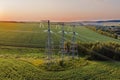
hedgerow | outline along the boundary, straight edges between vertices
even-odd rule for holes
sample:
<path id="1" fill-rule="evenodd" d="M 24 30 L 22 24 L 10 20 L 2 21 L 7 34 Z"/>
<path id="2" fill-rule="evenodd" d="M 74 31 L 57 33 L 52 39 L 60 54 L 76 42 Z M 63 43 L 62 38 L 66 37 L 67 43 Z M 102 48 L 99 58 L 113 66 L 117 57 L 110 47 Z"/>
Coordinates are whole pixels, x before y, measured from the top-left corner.
<path id="1" fill-rule="evenodd" d="M 118 38 L 117 34 L 107 31 L 104 31 L 100 29 L 97 29 L 97 28 L 93 26 L 94 27 L 86 27 L 94 31 L 103 35 L 117 39 L 118 39 Z"/>
<path id="2" fill-rule="evenodd" d="M 78 49 L 79 55 L 89 56 L 87 58 L 87 59 L 96 60 L 115 60 L 120 61 L 120 44 L 112 42 L 104 43 L 97 42 L 95 43 L 78 43 Z"/>

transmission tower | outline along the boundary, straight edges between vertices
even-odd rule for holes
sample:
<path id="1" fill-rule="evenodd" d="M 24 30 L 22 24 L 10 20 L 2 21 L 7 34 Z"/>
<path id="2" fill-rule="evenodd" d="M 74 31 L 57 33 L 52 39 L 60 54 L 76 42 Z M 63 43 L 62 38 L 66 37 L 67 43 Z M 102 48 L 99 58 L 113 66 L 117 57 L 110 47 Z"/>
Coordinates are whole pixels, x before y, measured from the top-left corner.
<path id="1" fill-rule="evenodd" d="M 51 32 L 50 25 L 50 21 L 49 20 L 47 21 L 48 25 L 48 36 L 46 49 L 47 56 L 49 60 L 52 58 L 52 43 Z"/>
<path id="2" fill-rule="evenodd" d="M 61 51 L 60 51 L 62 59 L 63 61 L 64 55 L 66 53 L 64 43 L 65 45 L 65 35 L 64 26 L 64 22 L 62 25 L 62 32 L 60 44 L 61 44 L 60 47 Z"/>
<path id="3" fill-rule="evenodd" d="M 71 25 L 73 26 L 73 34 L 71 44 L 70 48 L 71 50 L 73 60 L 74 59 L 76 52 L 78 54 L 76 41 L 76 36 L 75 38 L 76 34 L 75 29 L 75 25 Z"/>

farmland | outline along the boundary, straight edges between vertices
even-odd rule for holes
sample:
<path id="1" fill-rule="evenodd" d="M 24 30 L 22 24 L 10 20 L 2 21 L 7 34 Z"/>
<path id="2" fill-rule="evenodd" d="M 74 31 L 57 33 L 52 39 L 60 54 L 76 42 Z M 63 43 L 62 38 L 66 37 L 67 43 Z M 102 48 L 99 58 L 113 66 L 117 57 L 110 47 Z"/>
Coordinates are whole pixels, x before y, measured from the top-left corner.
<path id="1" fill-rule="evenodd" d="M 25 46 L 40 47 L 44 48 L 47 40 L 47 25 L 43 23 L 44 27 L 40 27 L 40 24 L 38 23 L 0 23 L 0 44 L 2 45 L 6 45 L 21 46 Z M 84 27 L 85 26 L 77 26 L 76 29 L 76 37 L 77 41 L 86 42 L 96 42 L 101 41 L 99 42 L 104 42 L 108 41 L 106 42 L 114 41 L 119 43 L 120 41 L 116 39 L 111 38 L 97 33 Z M 51 25 L 52 35 L 52 39 L 55 46 L 59 46 L 61 35 L 61 27 L 59 26 L 56 27 L 56 25 Z M 65 26 L 65 34 L 66 32 L 65 36 L 66 41 L 71 40 L 72 36 L 72 27 L 68 26 Z"/>
<path id="2" fill-rule="evenodd" d="M 47 24 L 45 23 L 39 24 L 41 23 L 0 23 L 0 73 L 0 80 L 119 80 L 120 78 L 120 62 L 100 61 L 92 61 L 88 60 L 82 56 L 78 58 L 72 59 L 71 56 L 64 56 L 64 62 L 61 62 L 61 56 L 57 55 L 53 55 L 53 60 L 50 61 L 46 59 L 45 51 L 40 48 L 45 48 L 46 43 L 47 39 Z M 100 34 L 93 31 L 83 26 L 77 26 L 76 29 L 76 38 L 78 42 L 86 43 L 93 42 L 93 43 L 98 42 L 115 42 L 119 44 L 120 42 L 118 39 L 111 38 Z M 51 28 L 52 40 L 56 48 L 59 47 L 60 42 L 61 38 L 61 26 L 59 25 L 51 25 Z M 69 25 L 65 25 L 65 40 L 67 41 L 71 40 L 72 36 L 72 29 Z M 49 64 L 46 63 L 50 62 L 49 63 Z"/>

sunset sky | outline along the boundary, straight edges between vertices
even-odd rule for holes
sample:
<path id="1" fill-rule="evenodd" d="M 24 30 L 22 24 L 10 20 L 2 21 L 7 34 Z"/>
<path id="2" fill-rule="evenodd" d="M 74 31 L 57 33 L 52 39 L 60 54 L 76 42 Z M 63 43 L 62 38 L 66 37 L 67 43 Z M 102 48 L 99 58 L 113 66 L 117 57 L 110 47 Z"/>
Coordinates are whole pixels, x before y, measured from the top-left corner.
<path id="1" fill-rule="evenodd" d="M 73 21 L 90 20 L 101 20 L 116 19 L 120 19 L 120 0 L 0 0 L 0 20 L 12 20 L 23 21 L 36 21 L 48 19 L 54 21 Z"/>

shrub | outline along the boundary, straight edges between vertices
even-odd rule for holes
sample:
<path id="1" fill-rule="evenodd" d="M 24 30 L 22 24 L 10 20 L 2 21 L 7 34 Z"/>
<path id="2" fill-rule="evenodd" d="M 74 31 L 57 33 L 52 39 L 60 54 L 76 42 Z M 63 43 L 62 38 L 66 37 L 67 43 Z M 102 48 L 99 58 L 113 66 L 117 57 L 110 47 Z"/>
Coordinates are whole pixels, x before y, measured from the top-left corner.
<path id="1" fill-rule="evenodd" d="M 114 33 L 110 31 L 104 31 L 101 29 L 97 29 L 97 28 L 93 26 L 91 27 L 87 27 L 87 28 L 92 30 L 103 35 L 117 39 L 118 39 L 118 38 L 117 34 Z"/>
<path id="2" fill-rule="evenodd" d="M 94 43 L 79 43 L 79 45 L 78 49 L 79 55 L 82 55 L 87 56 L 87 59 L 94 60 L 115 60 L 120 61 L 120 44 L 116 43 L 108 42 L 110 43 L 103 43 L 98 42 Z"/>

